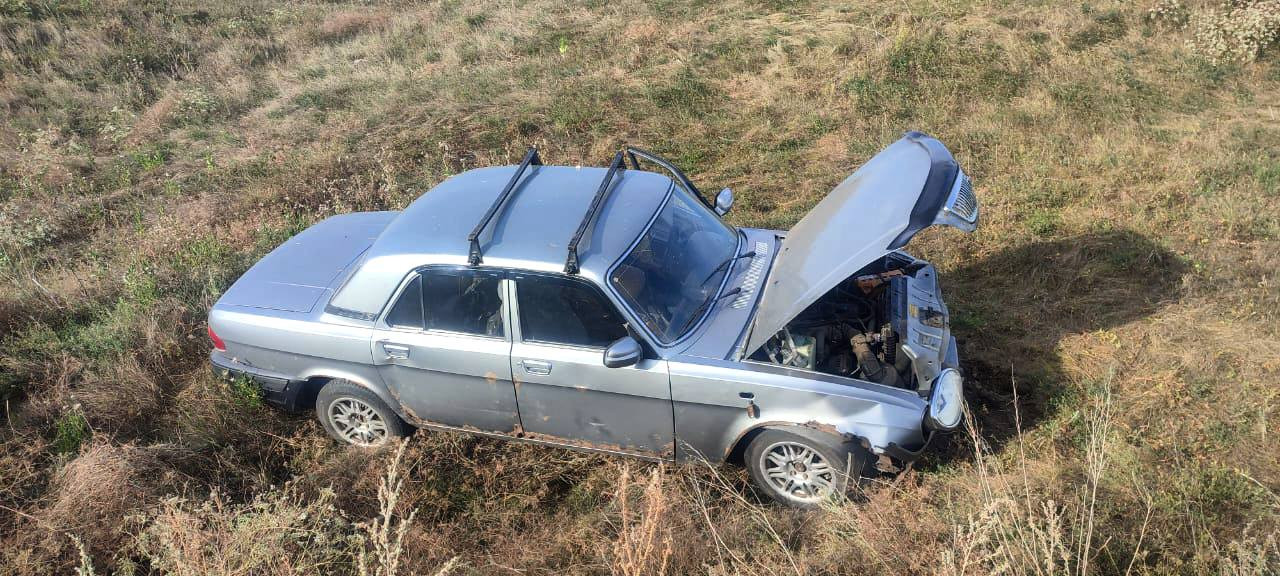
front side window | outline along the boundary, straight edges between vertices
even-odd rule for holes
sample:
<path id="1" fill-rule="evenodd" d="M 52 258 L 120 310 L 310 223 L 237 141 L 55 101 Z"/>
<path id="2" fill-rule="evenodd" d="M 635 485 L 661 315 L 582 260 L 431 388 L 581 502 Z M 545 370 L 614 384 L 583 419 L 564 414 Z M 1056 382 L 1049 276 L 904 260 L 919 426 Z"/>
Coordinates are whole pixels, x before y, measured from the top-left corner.
<path id="1" fill-rule="evenodd" d="M 454 332 L 496 337 L 505 337 L 505 328 L 502 315 L 501 274 L 493 271 L 456 269 L 427 269 L 409 283 L 389 312 L 386 321 L 392 326 Z"/>
<path id="2" fill-rule="evenodd" d="M 531 341 L 602 348 L 627 335 L 624 323 L 615 309 L 597 289 L 580 281 L 557 277 L 530 275 L 516 278 L 522 339 Z"/>
<path id="3" fill-rule="evenodd" d="M 738 239 L 735 231 L 721 222 L 717 216 L 681 188 L 677 186 L 655 220 L 636 245 L 610 275 L 610 283 L 659 341 L 665 344 L 677 340 L 692 328 L 710 306 L 734 257 Z"/>

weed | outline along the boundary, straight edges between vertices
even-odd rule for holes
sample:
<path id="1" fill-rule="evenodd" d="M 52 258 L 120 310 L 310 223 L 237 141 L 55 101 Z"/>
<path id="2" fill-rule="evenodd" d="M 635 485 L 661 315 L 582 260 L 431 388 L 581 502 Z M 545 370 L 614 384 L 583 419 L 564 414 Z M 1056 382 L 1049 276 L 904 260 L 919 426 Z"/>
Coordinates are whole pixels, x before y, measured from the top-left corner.
<path id="1" fill-rule="evenodd" d="M 235 402 L 242 406 L 250 408 L 261 408 L 264 404 L 262 387 L 255 381 L 247 376 L 241 376 L 228 380 L 228 387 Z"/>
<path id="2" fill-rule="evenodd" d="M 186 126 L 201 125 L 206 123 L 213 118 L 220 106 L 219 102 L 203 90 L 195 89 L 184 92 L 179 99 L 173 120 L 177 126 Z"/>
<path id="3" fill-rule="evenodd" d="M 69 536 L 78 553 L 79 563 L 75 570 L 75 576 L 95 576 L 96 573 L 93 566 L 92 560 L 81 539 L 73 534 L 70 534 Z"/>
<path id="4" fill-rule="evenodd" d="M 664 471 L 661 466 L 652 469 L 648 481 L 641 484 L 641 503 L 635 504 L 630 493 L 633 488 L 629 466 L 624 466 L 619 477 L 616 497 L 619 515 L 618 539 L 613 543 L 611 564 L 615 573 L 625 576 L 666 575 L 674 544 L 668 528 L 668 496 L 663 484 Z"/>
<path id="5" fill-rule="evenodd" d="M 400 441 L 395 450 L 395 454 L 388 464 L 378 486 L 379 517 L 369 522 L 367 526 L 367 542 L 373 547 L 369 552 L 362 548 L 359 554 L 358 565 L 361 576 L 398 576 L 401 558 L 404 551 L 403 542 L 405 535 L 417 514 L 417 510 L 413 510 L 406 516 L 398 516 L 397 509 L 404 486 L 404 481 L 400 464 L 409 441 Z M 457 560 L 452 560 L 441 571 L 446 573 Z"/>
<path id="6" fill-rule="evenodd" d="M 1032 212 L 1026 220 L 1026 225 L 1031 232 L 1039 236 L 1046 237 L 1051 235 L 1059 228 L 1060 222 L 1060 213 L 1056 210 L 1045 208 L 1039 208 Z"/>
<path id="7" fill-rule="evenodd" d="M 64 410 L 62 416 L 55 422 L 55 437 L 53 443 L 54 451 L 60 454 L 72 454 L 78 452 L 81 446 L 89 437 L 91 433 L 88 423 L 80 407 L 76 405 Z"/>

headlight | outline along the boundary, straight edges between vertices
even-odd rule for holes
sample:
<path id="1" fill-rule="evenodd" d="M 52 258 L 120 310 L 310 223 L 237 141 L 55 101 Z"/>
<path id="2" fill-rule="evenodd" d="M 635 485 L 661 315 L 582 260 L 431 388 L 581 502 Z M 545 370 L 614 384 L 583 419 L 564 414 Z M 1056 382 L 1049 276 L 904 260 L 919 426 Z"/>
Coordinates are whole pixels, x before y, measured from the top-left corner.
<path id="1" fill-rule="evenodd" d="M 946 431 L 953 430 L 959 426 L 963 413 L 962 409 L 963 401 L 963 379 L 957 370 L 948 368 L 942 371 L 935 381 L 930 396 L 927 417 L 927 423 L 931 429 Z"/>

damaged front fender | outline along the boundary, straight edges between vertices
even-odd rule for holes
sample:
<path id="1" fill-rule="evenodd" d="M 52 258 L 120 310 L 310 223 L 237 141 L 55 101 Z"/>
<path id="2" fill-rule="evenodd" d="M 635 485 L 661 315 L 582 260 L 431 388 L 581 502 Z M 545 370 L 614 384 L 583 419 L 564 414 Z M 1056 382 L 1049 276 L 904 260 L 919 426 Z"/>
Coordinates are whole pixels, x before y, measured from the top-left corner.
<path id="1" fill-rule="evenodd" d="M 678 458 L 703 457 L 713 460 L 727 459 L 754 430 L 780 426 L 799 426 L 848 440 L 854 440 L 874 454 L 883 455 L 894 446 L 921 446 L 926 441 L 921 422 L 928 403 L 913 392 L 870 383 L 762 363 L 698 359 L 671 363 L 671 378 L 676 430 L 681 442 Z"/>

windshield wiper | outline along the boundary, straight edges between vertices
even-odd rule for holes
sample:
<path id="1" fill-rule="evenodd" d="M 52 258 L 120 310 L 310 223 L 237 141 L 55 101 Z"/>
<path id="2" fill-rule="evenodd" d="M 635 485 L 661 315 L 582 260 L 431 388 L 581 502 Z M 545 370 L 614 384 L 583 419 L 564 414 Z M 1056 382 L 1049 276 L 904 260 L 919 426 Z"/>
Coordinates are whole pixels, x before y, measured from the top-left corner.
<path id="1" fill-rule="evenodd" d="M 677 334 L 682 336 L 696 321 L 700 320 L 707 308 L 713 304 L 730 296 L 736 295 L 742 292 L 741 287 L 736 287 L 715 297 L 705 300 L 694 312 L 691 316 L 681 328 Z"/>
<path id="2" fill-rule="evenodd" d="M 755 257 L 756 253 L 754 250 L 742 254 L 736 255 L 727 259 L 721 263 L 714 269 L 704 279 L 699 286 L 702 286 L 719 272 L 731 263 L 739 259 L 751 257 Z"/>

